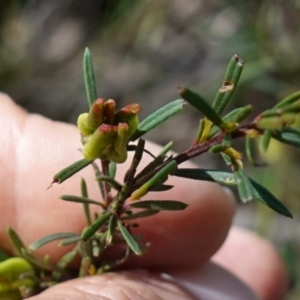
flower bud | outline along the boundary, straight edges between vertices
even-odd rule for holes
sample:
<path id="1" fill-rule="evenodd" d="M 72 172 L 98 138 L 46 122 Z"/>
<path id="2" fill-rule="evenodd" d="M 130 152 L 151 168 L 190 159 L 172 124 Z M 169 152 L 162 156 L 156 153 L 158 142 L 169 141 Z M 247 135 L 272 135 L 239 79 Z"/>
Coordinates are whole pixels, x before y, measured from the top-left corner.
<path id="1" fill-rule="evenodd" d="M 96 100 L 91 107 L 86 120 L 86 126 L 90 129 L 94 131 L 103 123 L 104 123 L 104 110 L 105 100 L 100 98 Z"/>
<path id="2" fill-rule="evenodd" d="M 107 152 L 109 152 L 113 145 L 114 139 L 116 137 L 117 133 L 117 127 L 112 125 L 110 125 L 102 124 L 89 138 L 88 142 L 83 146 L 83 154 L 86 159 L 93 160 L 97 158 L 104 159 L 109 159 L 107 156 Z"/>
<path id="3" fill-rule="evenodd" d="M 110 99 L 105 102 L 104 107 L 105 123 L 108 124 L 113 124 L 114 120 L 116 104 L 114 100 Z"/>

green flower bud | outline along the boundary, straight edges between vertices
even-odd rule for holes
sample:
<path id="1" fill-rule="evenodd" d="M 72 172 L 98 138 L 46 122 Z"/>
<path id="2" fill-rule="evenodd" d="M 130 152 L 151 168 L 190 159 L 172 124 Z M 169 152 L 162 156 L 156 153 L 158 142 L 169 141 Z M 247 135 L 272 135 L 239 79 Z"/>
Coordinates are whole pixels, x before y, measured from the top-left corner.
<path id="1" fill-rule="evenodd" d="M 138 119 L 137 115 L 141 109 L 138 104 L 132 104 L 125 107 L 115 114 L 115 101 L 111 99 L 105 101 L 102 99 L 98 99 L 93 104 L 89 112 L 80 115 L 78 119 L 78 126 L 82 136 L 83 150 L 83 154 L 86 159 L 93 160 L 99 158 L 103 160 L 110 160 L 119 163 L 123 163 L 127 158 L 127 145 L 132 135 L 136 130 L 138 126 Z"/>
<path id="2" fill-rule="evenodd" d="M 23 286 L 28 287 L 34 287 L 37 283 L 33 279 L 29 278 L 22 278 L 22 274 L 28 273 L 33 271 L 32 266 L 24 259 L 20 257 L 14 257 L 6 260 L 0 263 L 0 295 L 1 299 L 7 298 L 10 299 L 22 299 L 19 291 L 19 287 Z"/>
<path id="3" fill-rule="evenodd" d="M 100 98 L 96 100 L 91 107 L 86 120 L 86 126 L 92 130 L 94 131 L 95 130 L 103 123 L 104 123 L 104 110 L 105 100 Z"/>
<path id="4" fill-rule="evenodd" d="M 129 132 L 130 138 L 134 132 L 135 132 L 137 128 L 139 123 L 138 116 L 137 116 L 141 109 L 140 105 L 136 104 L 131 104 L 122 109 L 115 114 L 115 124 L 120 122 L 127 123 L 129 127 Z"/>
<path id="5" fill-rule="evenodd" d="M 103 159 L 110 159 L 107 157 L 107 153 L 110 152 L 112 147 L 113 147 L 114 139 L 117 135 L 117 127 L 112 125 L 110 125 L 102 124 L 89 138 L 88 140 L 83 147 L 83 154 L 86 159 L 93 160 L 98 158 Z"/>
<path id="6" fill-rule="evenodd" d="M 77 122 L 78 127 L 80 132 L 83 136 L 87 136 L 91 135 L 94 131 L 91 129 L 87 127 L 86 122 L 88 114 L 89 113 L 83 113 L 79 115 Z"/>

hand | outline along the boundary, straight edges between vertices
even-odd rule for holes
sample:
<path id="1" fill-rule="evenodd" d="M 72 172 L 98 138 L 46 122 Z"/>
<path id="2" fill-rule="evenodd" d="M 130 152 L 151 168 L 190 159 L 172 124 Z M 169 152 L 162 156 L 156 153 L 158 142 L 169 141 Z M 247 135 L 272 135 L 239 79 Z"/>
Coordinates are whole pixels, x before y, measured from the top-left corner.
<path id="1" fill-rule="evenodd" d="M 74 126 L 48 120 L 38 115 L 30 115 L 13 103 L 8 97 L 0 94 L 0 144 L 0 193 L 1 197 L 0 246 L 8 251 L 12 250 L 5 232 L 7 225 L 11 226 L 23 239 L 26 245 L 47 234 L 63 231 L 80 232 L 85 224 L 82 206 L 57 199 L 63 194 L 80 195 L 80 177 L 84 177 L 88 182 L 89 194 L 91 198 L 99 199 L 99 193 L 94 182 L 93 172 L 89 168 L 60 185 L 54 185 L 51 189 L 47 189 L 55 173 L 81 157 L 78 150 L 80 146 L 78 132 Z M 152 249 L 143 257 L 134 257 L 127 263 L 127 268 L 156 268 L 156 272 L 132 271 L 109 273 L 104 275 L 73 280 L 51 288 L 32 299 L 81 299 L 89 297 L 89 299 L 159 299 L 194 299 L 176 282 L 162 280 L 157 272 L 166 272 L 171 268 L 176 271 L 169 271 L 180 275 L 189 272 L 195 277 L 195 270 L 204 270 L 203 264 L 221 247 L 229 231 L 235 208 L 234 200 L 231 195 L 215 184 L 172 177 L 175 188 L 160 195 L 154 192 L 151 198 L 155 197 L 183 201 L 190 205 L 186 210 L 179 212 L 163 212 L 152 217 L 141 219 L 137 231 L 145 236 L 145 241 L 152 242 Z M 248 232 L 233 229 L 221 250 L 212 258 L 246 282 L 264 300 L 282 299 L 286 289 L 287 280 L 283 266 L 274 249 L 265 241 Z M 54 243 L 39 250 L 39 255 L 49 254 L 53 260 L 57 260 L 67 250 Z M 220 282 L 226 278 L 216 272 L 214 279 Z M 125 169 L 121 164 L 119 178 L 123 177 Z M 158 148 L 154 144 L 147 144 L 155 152 Z"/>

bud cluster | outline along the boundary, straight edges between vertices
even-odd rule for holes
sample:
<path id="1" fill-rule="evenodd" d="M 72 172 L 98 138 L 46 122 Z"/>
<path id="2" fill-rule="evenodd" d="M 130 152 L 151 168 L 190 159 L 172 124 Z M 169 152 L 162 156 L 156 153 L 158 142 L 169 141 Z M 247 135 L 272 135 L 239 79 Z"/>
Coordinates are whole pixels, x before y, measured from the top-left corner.
<path id="1" fill-rule="evenodd" d="M 103 160 L 110 160 L 116 163 L 122 163 L 126 161 L 127 157 L 127 145 L 130 138 L 136 130 L 139 122 L 137 116 L 141 109 L 139 104 L 130 104 L 115 113 L 116 104 L 114 100 L 110 99 L 106 101 L 104 99 L 98 98 L 92 105 L 88 113 L 84 113 L 79 116 L 77 122 L 82 138 L 83 149 L 82 151 L 83 155 L 86 159 L 93 160 L 99 158 Z"/>

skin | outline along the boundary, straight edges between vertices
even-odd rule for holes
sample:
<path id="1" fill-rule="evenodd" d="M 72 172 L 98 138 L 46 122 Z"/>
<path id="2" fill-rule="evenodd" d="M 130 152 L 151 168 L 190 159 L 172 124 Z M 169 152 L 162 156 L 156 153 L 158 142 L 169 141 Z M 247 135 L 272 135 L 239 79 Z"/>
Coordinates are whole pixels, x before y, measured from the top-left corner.
<path id="1" fill-rule="evenodd" d="M 73 280 L 54 287 L 31 299 L 65 299 L 70 298 L 87 299 L 193 299 L 180 288 L 172 283 L 162 281 L 150 269 L 162 271 L 168 268 L 182 268 L 199 267 L 211 257 L 254 289 L 263 300 L 281 300 L 286 291 L 287 283 L 286 274 L 282 263 L 274 248 L 267 242 L 249 232 L 239 229 L 232 229 L 223 247 L 218 251 L 227 237 L 235 210 L 235 201 L 231 195 L 215 184 L 172 177 L 169 184 L 176 184 L 174 189 L 160 194 L 154 193 L 144 198 L 181 200 L 191 205 L 182 212 L 161 213 L 152 217 L 141 219 L 135 233 L 145 235 L 145 241 L 151 241 L 152 247 L 146 255 L 132 258 L 127 264 L 128 270 L 104 275 Z M 52 121 L 37 115 L 30 115 L 11 101 L 7 96 L 0 94 L 0 126 L 2 130 L 0 136 L 0 193 L 1 197 L 0 244 L 6 251 L 12 251 L 4 229 L 9 225 L 17 231 L 27 245 L 44 235 L 61 231 L 80 232 L 85 223 L 81 205 L 61 201 L 57 198 L 63 194 L 80 195 L 79 187 L 80 177 L 84 177 L 88 181 L 89 197 L 98 199 L 100 195 L 93 178 L 93 172 L 89 168 L 60 185 L 55 185 L 48 190 L 53 174 L 82 157 L 78 150 L 80 144 L 78 131 L 74 126 Z M 37 251 L 40 255 L 49 254 L 54 261 L 70 249 L 57 247 L 55 242 Z M 118 177 L 122 181 L 126 167 L 124 163 L 120 169 Z M 147 147 L 157 154 L 158 147 L 148 142 Z M 242 259 L 236 263 L 238 256 Z"/>

